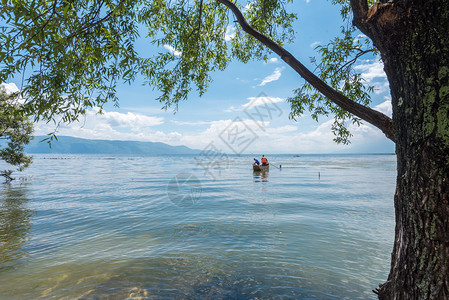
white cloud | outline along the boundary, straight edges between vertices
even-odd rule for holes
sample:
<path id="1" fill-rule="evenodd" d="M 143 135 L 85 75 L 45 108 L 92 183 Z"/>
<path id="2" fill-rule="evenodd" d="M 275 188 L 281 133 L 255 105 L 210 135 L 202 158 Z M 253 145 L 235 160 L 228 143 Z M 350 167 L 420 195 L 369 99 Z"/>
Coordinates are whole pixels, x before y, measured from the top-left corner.
<path id="1" fill-rule="evenodd" d="M 254 108 L 254 107 L 258 106 L 267 105 L 275 103 L 283 102 L 284 100 L 283 98 L 275 97 L 262 96 L 260 97 L 249 97 L 246 99 L 250 100 L 246 103 L 242 105 L 242 109 Z"/>
<path id="2" fill-rule="evenodd" d="M 263 86 L 270 82 L 277 81 L 281 77 L 283 68 L 276 68 L 273 73 L 265 77 L 262 81 L 258 86 Z"/>
<path id="3" fill-rule="evenodd" d="M 15 83 L 1 83 L 0 86 L 1 89 L 4 89 L 7 94 L 10 94 L 20 92 L 19 88 L 17 87 Z M 25 102 L 25 100 L 20 94 L 10 101 L 17 104 L 24 104 Z"/>
<path id="4" fill-rule="evenodd" d="M 228 41 L 232 40 L 235 36 L 235 27 L 233 26 L 227 26 L 225 36 L 225 40 Z"/>
<path id="5" fill-rule="evenodd" d="M 248 84 L 252 83 L 250 82 L 252 81 L 245 78 L 236 77 L 235 79 L 241 83 Z"/>
<path id="6" fill-rule="evenodd" d="M 359 34 L 356 38 L 354 38 L 353 42 L 356 43 L 363 39 L 367 38 L 367 36 L 363 34 Z"/>
<path id="7" fill-rule="evenodd" d="M 361 64 L 354 67 L 355 70 L 361 72 L 363 78 L 368 81 L 368 83 L 374 85 L 374 90 L 376 94 L 381 94 L 389 90 L 389 84 L 385 73 L 383 67 L 384 69 L 383 63 L 377 58 L 374 60 L 366 60 Z"/>
<path id="8" fill-rule="evenodd" d="M 208 125 L 212 123 L 211 121 L 194 121 L 190 122 L 186 121 L 177 121 L 175 120 L 171 122 L 177 125 L 189 125 L 193 126 L 202 125 Z"/>
<path id="9" fill-rule="evenodd" d="M 375 94 L 381 94 L 389 91 L 390 89 L 389 83 L 387 79 L 386 78 L 382 81 L 378 82 L 374 82 L 374 90 Z"/>
<path id="10" fill-rule="evenodd" d="M 315 48 L 317 46 L 321 44 L 321 42 L 319 41 L 317 41 L 311 44 L 310 45 L 311 48 Z"/>
<path id="11" fill-rule="evenodd" d="M 129 112 L 125 114 L 117 112 L 105 112 L 102 114 L 98 115 L 93 111 L 89 111 L 87 114 L 88 117 L 92 117 L 96 116 L 99 121 L 103 121 L 107 123 L 112 127 L 118 127 L 141 128 L 148 127 L 157 125 L 161 125 L 163 122 L 163 118 L 159 117 L 152 117 L 133 113 Z"/>
<path id="12" fill-rule="evenodd" d="M 238 111 L 242 110 L 233 106 L 230 106 L 228 109 L 224 110 L 224 112 L 229 113 L 237 111 Z"/>
<path id="13" fill-rule="evenodd" d="M 261 129 L 261 123 L 248 119 L 235 118 L 235 119 L 218 120 L 210 122 L 208 128 L 193 134 L 186 134 L 179 138 L 179 144 L 185 145 L 192 148 L 199 149 L 204 149 L 212 144 L 216 149 L 215 151 L 226 153 L 241 152 L 239 151 L 245 148 L 248 150 L 252 143 L 260 138 L 264 133 Z M 267 121 L 266 124 L 270 124 Z M 288 129 L 284 129 L 285 132 Z"/>
<path id="14" fill-rule="evenodd" d="M 243 12 L 245 12 L 249 11 L 252 7 L 253 6 L 255 5 L 251 2 L 246 5 L 245 6 L 243 10 Z"/>
<path id="15" fill-rule="evenodd" d="M 391 99 L 390 101 L 389 97 L 385 97 L 389 99 L 388 100 L 374 107 L 374 109 L 381 112 L 390 117 L 392 116 L 392 108 Z"/>
<path id="16" fill-rule="evenodd" d="M 176 56 L 180 57 L 181 55 L 182 57 L 182 52 L 177 50 L 173 47 L 170 45 L 164 44 L 166 45 L 163 45 L 164 48 Z"/>
<path id="17" fill-rule="evenodd" d="M 61 124 L 57 129 L 57 135 L 67 135 L 81 138 L 98 139 L 149 141 L 157 138 L 158 142 L 161 138 L 161 134 L 152 130 L 151 127 L 163 124 L 164 119 L 160 117 L 145 116 L 141 114 L 112 112 L 103 111 L 103 114 L 98 114 L 98 109 L 94 109 L 86 112 L 85 116 L 81 117 L 79 121 L 68 124 Z M 56 125 L 52 123 L 39 122 L 35 124 L 35 135 L 45 135 L 56 130 Z M 163 138 L 168 141 L 167 135 L 163 133 Z"/>
<path id="18" fill-rule="evenodd" d="M 138 107 L 124 106 L 120 106 L 120 109 L 124 111 L 135 112 L 140 114 L 151 115 L 157 115 L 163 113 L 164 113 L 164 109 L 163 109 L 159 107 Z"/>
<path id="19" fill-rule="evenodd" d="M 224 111 L 228 113 L 241 111 L 254 108 L 258 106 L 262 106 L 271 105 L 276 104 L 274 103 L 284 102 L 284 98 L 275 97 L 263 96 L 260 96 L 256 97 L 249 97 L 247 98 L 248 102 L 244 104 L 243 104 L 239 107 L 230 106 L 229 108 Z M 276 107 L 272 107 L 273 110 L 280 110 Z"/>
<path id="20" fill-rule="evenodd" d="M 278 63 L 279 61 L 280 60 L 276 57 L 274 57 L 270 58 L 267 62 L 268 63 Z"/>
<path id="21" fill-rule="evenodd" d="M 20 91 L 16 85 L 17 84 L 11 83 L 1 83 L 0 86 L 1 87 L 5 89 L 5 90 L 8 94 L 15 93 Z"/>
<path id="22" fill-rule="evenodd" d="M 386 79 L 386 75 L 383 69 L 383 64 L 379 59 L 375 59 L 374 62 L 371 60 L 367 60 L 362 64 L 355 66 L 354 69 L 361 72 L 363 76 L 363 78 L 370 82 L 377 78 Z"/>
<path id="23" fill-rule="evenodd" d="M 343 145 L 338 145 L 333 142 L 334 137 L 331 131 L 333 120 L 330 120 L 317 126 L 314 130 L 307 132 L 302 132 L 288 139 L 277 137 L 276 146 L 286 149 L 291 149 L 292 153 L 327 153 L 334 152 L 343 148 Z"/>
<path id="24" fill-rule="evenodd" d="M 297 132 L 298 130 L 298 126 L 290 125 L 284 125 L 286 126 L 282 126 L 273 128 L 267 128 L 267 132 L 270 136 L 272 134 L 276 135 L 288 133 Z"/>

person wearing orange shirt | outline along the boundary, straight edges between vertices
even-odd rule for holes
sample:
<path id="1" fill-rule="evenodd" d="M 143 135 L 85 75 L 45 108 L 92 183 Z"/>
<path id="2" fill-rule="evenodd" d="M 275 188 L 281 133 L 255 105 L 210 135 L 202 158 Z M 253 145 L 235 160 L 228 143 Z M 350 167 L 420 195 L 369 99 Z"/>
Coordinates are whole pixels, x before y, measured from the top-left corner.
<path id="1" fill-rule="evenodd" d="M 266 157 L 263 155 L 261 159 L 261 162 L 263 166 L 264 166 L 268 165 L 268 161 Z"/>

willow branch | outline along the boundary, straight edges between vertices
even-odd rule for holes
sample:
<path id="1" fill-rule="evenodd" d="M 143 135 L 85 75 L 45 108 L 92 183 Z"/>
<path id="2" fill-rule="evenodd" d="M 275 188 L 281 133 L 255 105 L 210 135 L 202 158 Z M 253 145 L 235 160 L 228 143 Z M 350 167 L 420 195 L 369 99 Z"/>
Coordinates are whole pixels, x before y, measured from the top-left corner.
<path id="1" fill-rule="evenodd" d="M 9 56 L 16 51 L 25 44 L 26 44 L 37 36 L 38 34 L 43 33 L 44 30 L 56 12 L 56 8 L 57 0 L 55 0 L 55 1 L 52 6 L 40 14 L 35 17 L 27 24 L 23 26 L 11 40 L 12 41 L 14 41 L 19 35 L 23 33 L 24 29 L 27 28 L 31 27 L 31 24 L 41 17 L 48 13 L 51 9 L 53 11 L 52 12 L 50 16 L 46 21 L 43 26 L 24 42 L 21 43 L 16 47 L 11 50 L 6 51 L 8 56 Z"/>
<path id="2" fill-rule="evenodd" d="M 237 6 L 228 0 L 217 0 L 218 2 L 227 6 L 233 13 L 237 19 L 237 21 L 244 31 L 258 40 L 278 55 L 303 78 L 331 101 L 343 109 L 356 116 L 364 120 L 378 128 L 385 134 L 385 136 L 394 142 L 393 122 L 391 118 L 377 111 L 362 105 L 348 98 L 328 85 L 309 70 L 290 53 L 285 49 L 265 35 L 259 32 L 250 26 Z M 367 0 L 352 0 L 362 4 Z"/>
<path id="3" fill-rule="evenodd" d="M 66 40 L 69 40 L 74 37 L 82 33 L 86 32 L 92 28 L 106 21 L 115 13 L 116 9 L 120 8 L 125 2 L 125 0 L 120 0 L 120 1 L 116 7 L 112 10 L 104 17 L 100 19 L 96 20 L 95 19 L 98 15 L 101 9 L 101 6 L 105 3 L 100 4 L 100 6 L 96 12 L 92 20 L 94 22 L 92 23 L 88 23 L 83 27 L 82 27 L 77 31 L 71 34 L 66 37 Z"/>

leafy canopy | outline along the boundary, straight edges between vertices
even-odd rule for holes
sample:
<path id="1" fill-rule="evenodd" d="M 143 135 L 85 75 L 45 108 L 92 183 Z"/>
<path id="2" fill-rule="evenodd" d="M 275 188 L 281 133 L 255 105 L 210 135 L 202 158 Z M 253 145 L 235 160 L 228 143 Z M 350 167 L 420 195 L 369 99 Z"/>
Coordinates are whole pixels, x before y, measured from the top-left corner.
<path id="1" fill-rule="evenodd" d="M 24 154 L 24 145 L 29 144 L 33 130 L 33 124 L 27 117 L 20 114 L 18 112 L 20 108 L 15 99 L 16 99 L 17 94 L 8 94 L 3 87 L 0 86 L 0 140 L 4 140 L 7 141 L 6 145 L 2 147 L 0 145 L 0 159 L 13 166 L 17 166 L 19 171 L 21 171 L 31 163 L 32 159 L 31 157 Z M 0 175 L 5 177 L 7 181 L 13 180 L 11 176 L 12 170 L 5 170 L 0 172 Z"/>
<path id="2" fill-rule="evenodd" d="M 107 102 L 118 104 L 115 87 L 123 82 L 131 83 L 139 75 L 161 92 L 159 99 L 164 108 L 173 107 L 176 111 L 178 102 L 186 99 L 193 88 L 202 96 L 210 83 L 212 72 L 225 69 L 232 58 L 247 63 L 250 59 L 266 60 L 269 53 L 266 47 L 235 25 L 233 16 L 226 6 L 215 0 L 52 0 L 1 0 L 0 16 L 0 83 L 14 76 L 23 76 L 22 94 L 27 101 L 23 108 L 23 114 L 34 115 L 35 119 L 54 120 L 60 117 L 63 122 L 73 122 L 90 107 L 101 107 Z M 357 33 L 351 24 L 342 29 L 343 36 L 318 49 L 322 57 L 321 62 L 317 65 L 320 77 L 342 93 L 365 105 L 369 104 L 369 92 L 373 89 L 365 87 L 360 75 L 352 71 L 352 62 L 363 53 L 372 51 L 372 46 L 367 39 L 354 40 Z M 290 42 L 294 39 L 293 23 L 297 17 L 288 11 L 291 0 L 256 0 L 236 4 L 251 26 L 280 45 Z M 307 83 L 295 91 L 295 96 L 289 99 L 292 108 L 291 117 L 295 118 L 310 109 L 314 118 L 332 113 L 337 117 L 334 126 L 338 142 L 347 142 L 350 135 L 345 126 L 345 121 L 349 119 L 357 123 L 361 121 L 347 113 L 316 92 Z M 149 56 L 136 50 L 136 42 L 144 31 L 149 48 L 157 47 L 159 53 Z M 342 15 L 347 21 L 350 10 L 347 0 L 333 0 L 343 6 Z M 236 32 L 231 39 L 227 33 L 231 30 Z M 163 46 L 173 51 L 163 51 Z"/>

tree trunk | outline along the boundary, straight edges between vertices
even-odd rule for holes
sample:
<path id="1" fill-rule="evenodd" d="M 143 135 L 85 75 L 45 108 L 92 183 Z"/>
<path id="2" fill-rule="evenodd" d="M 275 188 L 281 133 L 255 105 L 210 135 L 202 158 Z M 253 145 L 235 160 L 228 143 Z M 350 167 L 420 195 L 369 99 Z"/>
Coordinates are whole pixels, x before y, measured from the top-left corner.
<path id="1" fill-rule="evenodd" d="M 364 1 L 352 1 L 354 12 L 354 23 L 371 38 L 376 46 L 380 50 L 390 85 L 393 109 L 393 123 L 396 143 L 397 165 L 397 186 L 395 196 L 396 226 L 390 273 L 387 282 L 379 286 L 378 293 L 380 299 L 449 299 L 449 106 L 449 1 L 424 1 L 412 0 L 392 1 L 382 4 L 376 4 L 368 10 Z"/>

